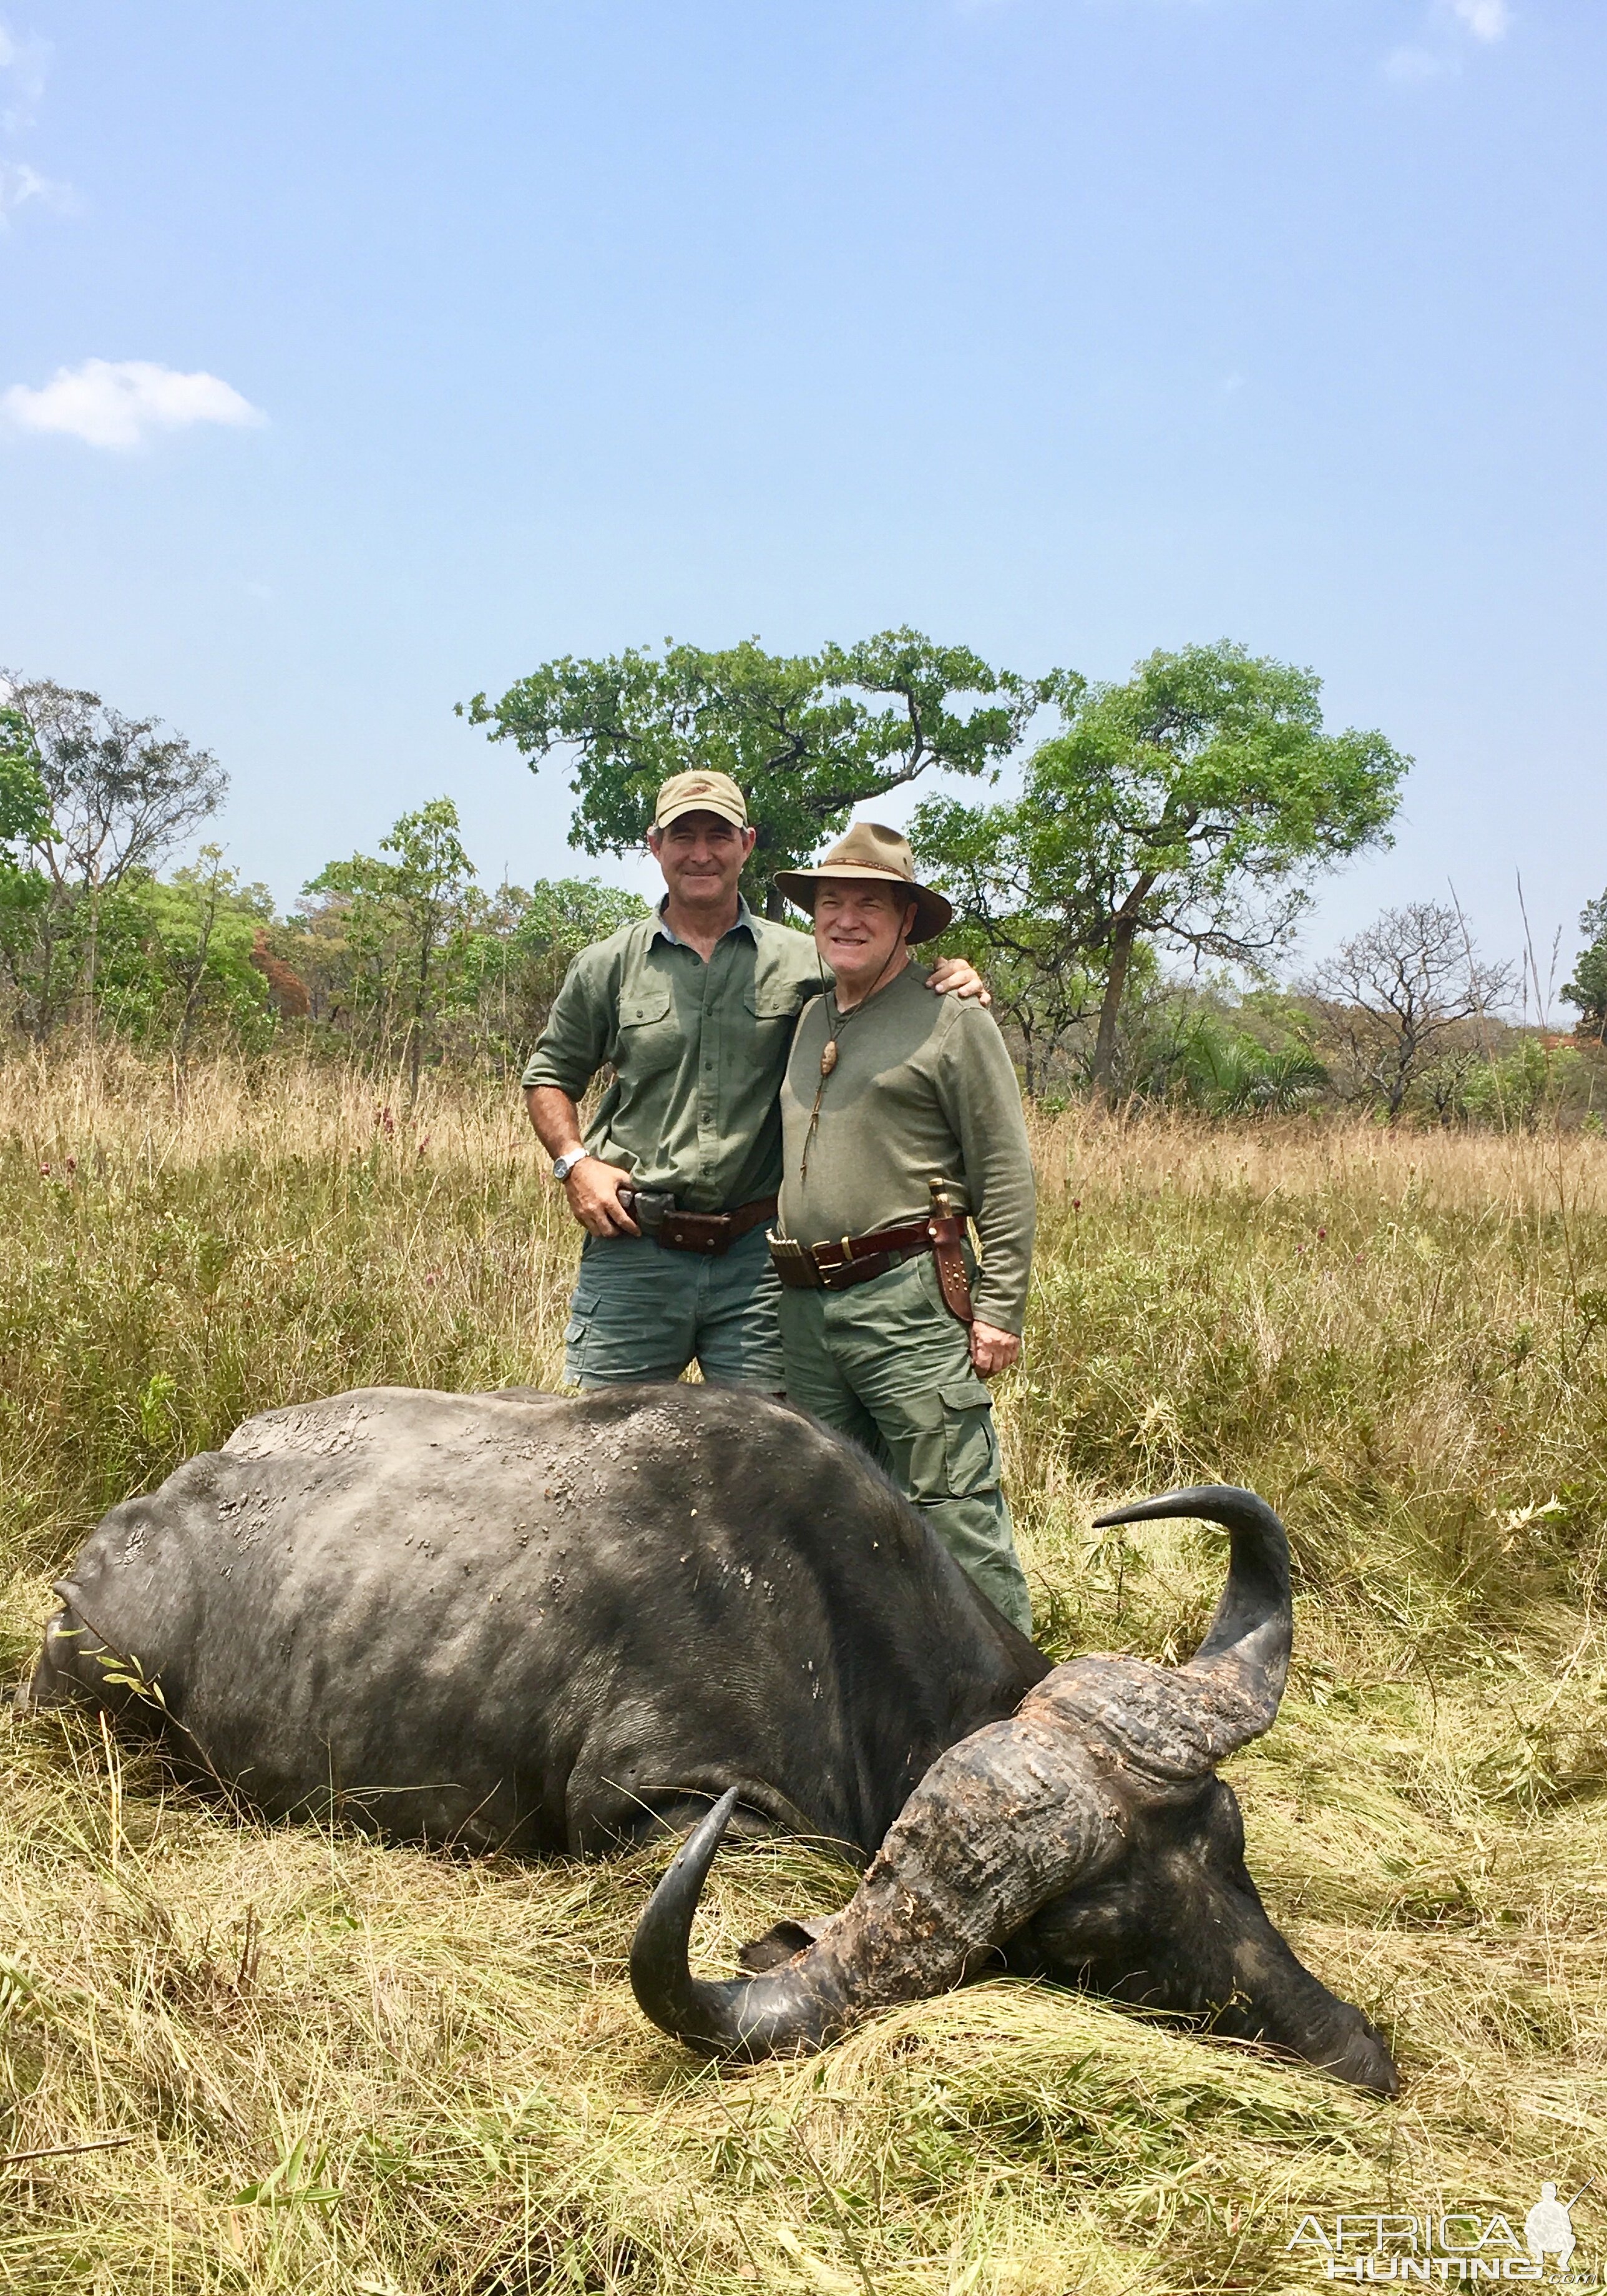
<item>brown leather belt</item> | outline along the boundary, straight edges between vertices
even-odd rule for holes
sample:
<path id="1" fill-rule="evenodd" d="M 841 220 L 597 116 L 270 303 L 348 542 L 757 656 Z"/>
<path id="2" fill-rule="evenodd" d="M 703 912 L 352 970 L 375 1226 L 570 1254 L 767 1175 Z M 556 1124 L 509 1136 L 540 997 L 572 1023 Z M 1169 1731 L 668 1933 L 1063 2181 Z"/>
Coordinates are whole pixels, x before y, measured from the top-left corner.
<path id="1" fill-rule="evenodd" d="M 967 1225 L 963 1217 L 946 1217 L 921 1220 L 810 1247 L 772 1234 L 769 1239 L 772 1260 L 783 1287 L 840 1292 L 873 1280 L 922 1252 L 935 1253 L 945 1302 L 961 1322 L 972 1321 L 969 1289 L 961 1247 Z"/>
<path id="2" fill-rule="evenodd" d="M 777 1210 L 777 1198 L 774 1194 L 753 1201 L 726 1213 L 706 1214 L 677 1210 L 666 1212 L 657 1225 L 647 1231 L 657 1242 L 672 1250 L 722 1255 L 734 1242 L 773 1218 Z"/>

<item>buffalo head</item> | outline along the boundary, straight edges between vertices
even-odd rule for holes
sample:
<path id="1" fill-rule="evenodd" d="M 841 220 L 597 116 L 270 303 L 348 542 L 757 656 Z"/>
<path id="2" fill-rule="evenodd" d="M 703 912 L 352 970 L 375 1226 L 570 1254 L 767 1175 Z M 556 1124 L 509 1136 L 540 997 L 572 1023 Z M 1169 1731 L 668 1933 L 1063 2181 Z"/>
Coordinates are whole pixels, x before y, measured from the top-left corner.
<path id="1" fill-rule="evenodd" d="M 1223 1486 L 1179 1491 L 1101 1517 L 1101 1527 L 1185 1515 L 1216 1521 L 1231 1533 L 1229 1576 L 1209 1634 L 1192 1660 L 1176 1670 L 1120 1657 L 1087 1656 L 1055 1668 L 1011 1716 L 962 1740 L 932 1763 L 889 1831 L 849 1906 L 815 1932 L 783 1923 L 745 1958 L 760 1972 L 723 1983 L 695 1980 L 686 1959 L 692 1917 L 737 1797 L 727 1792 L 686 1841 L 652 1896 L 632 1943 L 631 1978 L 639 2005 L 662 2030 L 715 2054 L 749 2059 L 824 2046 L 875 2009 L 944 1991 L 999 1957 L 1018 1972 L 1090 1988 L 1149 2008 L 1197 2017 L 1222 2034 L 1264 2042 L 1352 2084 L 1392 2095 L 1398 2079 L 1386 2045 L 1362 2012 L 1335 1997 L 1301 1964 L 1269 1921 L 1245 1866 L 1239 1808 L 1214 1766 L 1272 1725 L 1284 1685 L 1293 1632 L 1286 1533 L 1276 1514 L 1250 1491 Z"/>

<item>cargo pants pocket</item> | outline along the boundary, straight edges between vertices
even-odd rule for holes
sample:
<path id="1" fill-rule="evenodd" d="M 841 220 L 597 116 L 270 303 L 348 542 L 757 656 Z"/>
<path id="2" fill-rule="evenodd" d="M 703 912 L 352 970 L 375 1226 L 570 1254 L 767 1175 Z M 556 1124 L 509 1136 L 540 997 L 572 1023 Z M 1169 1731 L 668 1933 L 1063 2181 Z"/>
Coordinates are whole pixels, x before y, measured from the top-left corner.
<path id="1" fill-rule="evenodd" d="M 564 1332 L 564 1358 L 563 1375 L 568 1383 L 576 1384 L 584 1377 L 586 1368 L 586 1345 L 590 1328 L 589 1317 L 576 1312 L 571 1316 Z"/>
<path id="2" fill-rule="evenodd" d="M 981 1381 L 973 1375 L 941 1386 L 906 1406 L 913 1424 L 908 1474 L 911 1498 L 927 1505 L 949 1498 L 967 1497 L 996 1489 L 1000 1479 L 1000 1456 L 988 1393 Z"/>
<path id="3" fill-rule="evenodd" d="M 939 1391 L 943 1415 L 944 1450 L 948 1496 L 966 1496 L 996 1488 L 1000 1479 L 1000 1454 L 988 1392 L 984 1383 L 974 1375 L 944 1386 Z"/>

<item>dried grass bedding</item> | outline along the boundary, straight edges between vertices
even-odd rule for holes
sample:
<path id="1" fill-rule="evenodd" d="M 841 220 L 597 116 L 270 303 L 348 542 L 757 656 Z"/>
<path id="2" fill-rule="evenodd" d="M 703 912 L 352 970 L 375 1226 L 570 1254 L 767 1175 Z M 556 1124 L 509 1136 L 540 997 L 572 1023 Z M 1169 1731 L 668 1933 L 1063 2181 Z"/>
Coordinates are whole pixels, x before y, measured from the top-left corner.
<path id="1" fill-rule="evenodd" d="M 1001 1398 L 1009 1465 L 1045 1648 L 1185 1652 L 1216 1599 L 1222 1547 L 1202 1526 L 1092 1534 L 1101 1505 L 1180 1480 L 1249 1481 L 1285 1513 L 1297 1550 L 1297 1666 L 1275 1731 L 1230 1766 L 1268 1906 L 1313 1967 L 1392 2033 L 1407 2085 L 1393 2107 L 1087 2001 L 1000 1980 L 883 2018 L 821 2059 L 721 2074 L 665 2042 L 636 2013 L 623 1972 L 631 1926 L 663 1853 L 586 1867 L 454 1860 L 304 1828 L 268 1829 L 184 1793 L 78 1717 L 0 1726 L 0 2288 L 146 2295 L 205 2290 L 519 2296 L 530 2290 L 793 2289 L 1060 2296 L 1316 2285 L 1311 2250 L 1287 2246 L 1306 2211 L 1525 2210 L 1549 2177 L 1567 2194 L 1607 2166 L 1607 1649 L 1596 1616 L 1607 1505 L 1607 1149 L 1599 1139 L 1388 1135 L 1365 1127 L 1115 1125 L 1071 1115 L 1036 1125 L 1045 1205 L 1027 1360 Z M 574 1241 L 504 1100 L 448 1087 L 388 1130 L 370 1084 L 288 1063 L 171 1075 L 87 1062 L 0 1070 L 0 1657 L 19 1676 L 61 1563 L 105 1506 L 268 1406 L 377 1381 L 465 1388 L 555 1378 Z M 721 1857 L 697 1948 L 712 1967 L 775 1918 L 840 1904 L 854 1877 L 827 1855 L 791 1843 Z M 1581 2261 L 1607 2253 L 1607 2208 L 1594 2187 L 1575 2211 Z"/>

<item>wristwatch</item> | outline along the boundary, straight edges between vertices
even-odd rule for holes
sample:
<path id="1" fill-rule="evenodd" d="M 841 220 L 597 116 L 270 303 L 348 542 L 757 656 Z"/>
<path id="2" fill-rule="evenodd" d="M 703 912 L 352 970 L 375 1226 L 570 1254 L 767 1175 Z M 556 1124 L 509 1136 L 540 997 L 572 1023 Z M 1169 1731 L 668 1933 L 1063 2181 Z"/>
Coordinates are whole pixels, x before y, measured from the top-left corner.
<path id="1" fill-rule="evenodd" d="M 583 1146 L 557 1159 L 553 1165 L 553 1176 L 560 1183 L 565 1182 L 577 1165 L 594 1152 Z"/>

